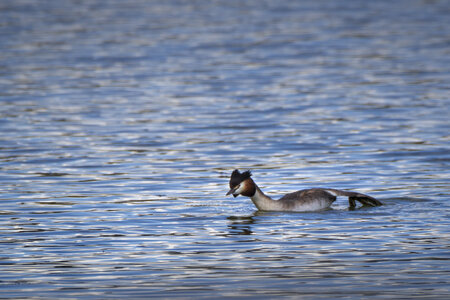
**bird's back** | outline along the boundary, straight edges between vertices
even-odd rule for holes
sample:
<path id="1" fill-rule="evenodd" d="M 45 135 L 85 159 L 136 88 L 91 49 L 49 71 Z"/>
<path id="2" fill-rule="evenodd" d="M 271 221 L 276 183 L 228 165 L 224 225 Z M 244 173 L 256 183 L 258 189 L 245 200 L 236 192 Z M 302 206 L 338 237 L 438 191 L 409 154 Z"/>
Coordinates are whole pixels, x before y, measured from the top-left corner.
<path id="1" fill-rule="evenodd" d="M 328 208 L 336 199 L 336 195 L 330 192 L 325 189 L 317 188 L 310 189 L 306 189 L 284 195 L 283 197 L 279 199 L 280 203 L 286 210 L 295 211 L 312 211 L 324 209 Z"/>

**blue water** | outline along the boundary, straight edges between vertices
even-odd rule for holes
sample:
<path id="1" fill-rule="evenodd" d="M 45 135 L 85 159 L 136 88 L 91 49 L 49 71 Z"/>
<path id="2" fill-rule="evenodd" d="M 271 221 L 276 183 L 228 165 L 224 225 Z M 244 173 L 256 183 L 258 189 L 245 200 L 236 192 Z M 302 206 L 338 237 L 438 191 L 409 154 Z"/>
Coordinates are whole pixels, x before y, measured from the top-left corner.
<path id="1" fill-rule="evenodd" d="M 201 298 L 386 299 L 444 299 L 450 297 L 450 108 L 450 6 L 448 1 L 73 1 L 18 1 L 0 1 L 0 298 L 72 299 Z M 251 169 L 258 185 L 272 197 L 309 187 L 324 187 L 354 190 L 375 196 L 386 205 L 349 211 L 346 199 L 338 199 L 330 210 L 312 213 L 257 212 L 250 199 L 226 197 L 229 176 L 234 168 Z"/>

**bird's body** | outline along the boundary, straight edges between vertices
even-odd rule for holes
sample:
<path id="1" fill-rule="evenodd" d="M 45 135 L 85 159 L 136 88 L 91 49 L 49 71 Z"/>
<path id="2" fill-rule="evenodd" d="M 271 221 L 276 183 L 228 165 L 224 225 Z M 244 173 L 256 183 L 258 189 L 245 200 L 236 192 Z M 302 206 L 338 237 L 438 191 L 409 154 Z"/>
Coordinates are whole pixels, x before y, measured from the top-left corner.
<path id="1" fill-rule="evenodd" d="M 230 190 L 227 195 L 231 194 L 235 197 L 242 195 L 250 197 L 255 206 L 260 210 L 265 211 L 292 211 L 296 212 L 309 211 L 317 211 L 327 209 L 336 200 L 337 196 L 348 196 L 350 208 L 354 208 L 357 201 L 367 206 L 381 206 L 381 202 L 370 196 L 360 193 L 335 189 L 319 188 L 306 189 L 286 194 L 277 201 L 265 195 L 252 179 L 249 171 L 241 173 L 235 169 L 230 179 Z"/>

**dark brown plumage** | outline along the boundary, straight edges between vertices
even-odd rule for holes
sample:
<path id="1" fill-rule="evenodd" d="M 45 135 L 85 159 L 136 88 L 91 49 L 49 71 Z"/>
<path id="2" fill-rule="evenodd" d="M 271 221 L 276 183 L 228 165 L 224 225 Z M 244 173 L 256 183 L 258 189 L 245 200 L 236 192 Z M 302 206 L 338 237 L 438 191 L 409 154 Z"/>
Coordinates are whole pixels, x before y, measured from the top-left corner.
<path id="1" fill-rule="evenodd" d="M 251 177 L 252 173 L 248 170 L 242 173 L 240 173 L 238 169 L 235 169 L 232 173 L 231 175 L 229 184 L 230 188 L 234 188 L 235 187 L 245 180 Z"/>
<path id="2" fill-rule="evenodd" d="M 292 201 L 292 202 L 296 201 L 311 202 L 318 198 L 328 198 L 331 202 L 335 201 L 337 196 L 347 196 L 349 200 L 349 206 L 352 208 L 356 207 L 356 201 L 357 201 L 364 205 L 369 206 L 381 206 L 382 204 L 380 201 L 368 195 L 360 193 L 335 189 L 319 188 L 312 188 L 286 194 L 277 201 L 289 202 Z"/>

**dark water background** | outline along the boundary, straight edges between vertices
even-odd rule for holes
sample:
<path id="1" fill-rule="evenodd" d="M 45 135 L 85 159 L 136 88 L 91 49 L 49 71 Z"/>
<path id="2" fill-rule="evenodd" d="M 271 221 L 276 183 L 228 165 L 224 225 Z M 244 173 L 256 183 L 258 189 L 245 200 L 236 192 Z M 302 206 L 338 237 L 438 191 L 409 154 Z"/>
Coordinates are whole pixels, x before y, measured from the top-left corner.
<path id="1" fill-rule="evenodd" d="M 449 102 L 450 98 L 450 2 L 442 1 L 35 1 L 0 1 L 0 192 L 0 298 L 121 298 L 177 297 L 193 299 L 229 297 L 315 299 L 343 298 L 404 299 L 448 299 L 450 292 L 450 184 Z M 228 176 L 234 168 L 253 169 L 254 179 L 266 193 L 273 196 L 309 187 L 349 188 L 375 196 L 386 204 L 382 207 L 349 211 L 345 199 L 339 199 L 329 211 L 310 213 L 258 213 L 248 198 L 226 198 Z"/>

